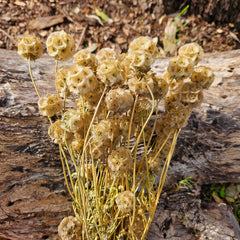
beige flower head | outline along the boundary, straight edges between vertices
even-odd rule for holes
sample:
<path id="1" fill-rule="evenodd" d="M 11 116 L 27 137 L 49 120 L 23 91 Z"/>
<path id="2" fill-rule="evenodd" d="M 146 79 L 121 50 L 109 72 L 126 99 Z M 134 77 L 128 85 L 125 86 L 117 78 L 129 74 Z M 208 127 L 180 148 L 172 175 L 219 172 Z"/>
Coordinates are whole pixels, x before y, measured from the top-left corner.
<path id="1" fill-rule="evenodd" d="M 24 35 L 18 38 L 18 54 L 24 58 L 26 59 L 35 60 L 41 57 L 43 50 L 43 48 L 40 41 L 37 37 L 30 35 Z"/>
<path id="2" fill-rule="evenodd" d="M 38 102 L 39 109 L 43 116 L 47 116 L 51 117 L 55 115 L 56 113 L 62 109 L 62 101 L 57 95 L 53 94 L 48 94 L 45 96 L 40 98 Z"/>
<path id="3" fill-rule="evenodd" d="M 81 240 L 82 238 L 82 225 L 80 221 L 75 217 L 71 216 L 67 217 L 65 217 L 61 222 L 58 227 L 58 233 L 61 239 L 62 240 L 77 240 L 75 239 Z"/>
<path id="4" fill-rule="evenodd" d="M 121 172 L 122 173 L 128 170 L 130 170 L 133 164 L 133 158 L 130 150 L 125 148 L 126 147 L 118 147 L 116 150 L 112 151 L 111 155 L 109 155 L 108 160 L 108 165 L 112 171 L 117 173 Z"/>
<path id="5" fill-rule="evenodd" d="M 91 53 L 88 49 L 83 49 L 79 51 L 74 55 L 74 64 L 76 64 L 80 66 L 92 67 L 90 68 L 95 71 L 97 66 L 97 61 L 95 55 Z"/>
<path id="6" fill-rule="evenodd" d="M 178 52 L 179 56 L 184 56 L 189 58 L 193 63 L 195 65 L 202 60 L 203 56 L 203 50 L 201 46 L 196 43 L 188 43 L 190 44 L 186 44 L 181 47 L 180 47 Z"/>
<path id="7" fill-rule="evenodd" d="M 94 73 L 91 68 L 87 67 L 74 65 L 70 70 L 68 75 L 67 82 L 68 87 L 70 91 L 71 92 L 75 94 L 85 94 L 96 89 L 98 87 L 99 83 Z"/>
<path id="8" fill-rule="evenodd" d="M 174 78 L 178 80 L 184 79 L 190 76 L 193 71 L 193 64 L 191 60 L 188 57 L 184 56 L 177 56 L 170 59 L 168 67 L 168 69 L 167 69 L 172 78 Z"/>
<path id="9" fill-rule="evenodd" d="M 133 105 L 134 99 L 130 91 L 121 88 L 117 88 L 117 89 L 110 90 L 107 94 L 105 98 L 106 105 L 108 110 L 116 113 L 116 112 L 120 113 L 127 112 L 131 107 Z"/>
<path id="10" fill-rule="evenodd" d="M 118 208 L 123 214 L 131 212 L 133 208 L 133 204 L 134 194 L 130 191 L 126 191 L 119 193 L 116 199 L 116 203 L 118 207 Z"/>
<path id="11" fill-rule="evenodd" d="M 70 35 L 63 31 L 58 31 L 50 34 L 46 42 L 48 54 L 56 59 L 56 60 L 61 61 L 65 61 L 69 59 L 73 56 L 75 49 L 75 43 L 73 39 Z"/>
<path id="12" fill-rule="evenodd" d="M 199 67 L 195 67 L 193 72 L 190 78 L 192 81 L 197 83 L 204 89 L 208 89 L 210 87 L 214 80 L 215 76 L 212 70 L 208 67 L 202 66 L 197 66 Z"/>
<path id="13" fill-rule="evenodd" d="M 146 36 L 142 36 L 135 39 L 130 43 L 129 48 L 129 52 L 133 52 L 138 51 L 146 52 L 149 53 L 154 59 L 157 55 L 158 51 L 156 44 L 157 45 L 158 38 L 153 38 Z"/>

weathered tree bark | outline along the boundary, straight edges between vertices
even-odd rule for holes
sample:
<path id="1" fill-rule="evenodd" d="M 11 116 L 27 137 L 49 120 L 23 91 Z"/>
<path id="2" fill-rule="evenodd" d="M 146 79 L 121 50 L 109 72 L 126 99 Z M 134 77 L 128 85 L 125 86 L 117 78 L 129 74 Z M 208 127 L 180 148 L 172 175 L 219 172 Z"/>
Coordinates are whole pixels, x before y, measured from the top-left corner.
<path id="1" fill-rule="evenodd" d="M 188 13 L 189 14 L 201 15 L 206 21 L 211 22 L 213 21 L 217 23 L 234 23 L 236 28 L 240 31 L 240 1 L 238 0 L 182 0 L 178 1 L 172 0 L 163 0 L 164 10 L 167 14 L 176 12 L 177 11 L 182 9 L 187 5 L 191 6 L 190 7 Z"/>
<path id="2" fill-rule="evenodd" d="M 233 216 L 225 205 L 203 203 L 200 192 L 203 184 L 223 182 L 240 182 L 240 67 L 240 50 L 214 54 L 206 54 L 203 64 L 212 67 L 216 75 L 216 79 L 213 85 L 205 94 L 205 100 L 201 107 L 195 111 L 189 121 L 189 125 L 181 132 L 174 157 L 171 163 L 166 184 L 166 191 L 160 199 L 159 205 L 152 225 L 148 235 L 148 239 L 169 239 L 173 240 L 182 239 L 216 239 L 233 240 L 237 239 L 234 226 Z M 34 91 L 28 72 L 27 63 L 14 52 L 0 50 L 0 189 L 0 239 L 12 239 L 16 240 L 35 239 L 57 239 L 57 226 L 63 217 L 72 214 L 71 200 L 67 192 L 58 155 L 58 147 L 51 143 L 47 134 L 48 124 L 47 119 L 39 115 L 36 103 L 38 99 Z M 41 94 L 54 93 L 54 61 L 47 57 L 43 57 L 32 64 L 33 74 Z M 200 181 L 193 190 L 185 189 L 176 192 L 170 190 L 178 181 L 190 176 Z M 159 59 L 153 67 L 156 71 L 162 71 L 167 67 L 168 59 Z"/>

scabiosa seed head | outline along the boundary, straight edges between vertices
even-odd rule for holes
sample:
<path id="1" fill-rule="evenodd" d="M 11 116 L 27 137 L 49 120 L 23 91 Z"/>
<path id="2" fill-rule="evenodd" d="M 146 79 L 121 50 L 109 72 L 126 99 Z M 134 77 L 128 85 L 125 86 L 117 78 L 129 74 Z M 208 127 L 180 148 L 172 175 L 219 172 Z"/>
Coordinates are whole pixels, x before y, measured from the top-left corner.
<path id="1" fill-rule="evenodd" d="M 105 99 L 106 105 L 108 110 L 117 113 L 117 112 L 120 113 L 127 112 L 131 107 L 133 105 L 134 99 L 130 91 L 121 88 L 117 88 L 117 89 L 110 90 L 106 95 Z"/>
<path id="2" fill-rule="evenodd" d="M 158 53 L 157 44 L 158 39 L 157 38 L 153 38 L 146 36 L 142 36 L 135 39 L 130 43 L 129 48 L 129 52 L 131 52 L 140 51 L 149 53 L 154 58 L 156 57 Z"/>
<path id="3" fill-rule="evenodd" d="M 70 132 L 76 132 L 80 130 L 81 129 L 83 129 L 84 125 L 84 115 L 79 112 L 78 111 L 73 109 L 69 109 L 63 114 L 62 118 L 62 122 L 65 129 Z"/>
<path id="4" fill-rule="evenodd" d="M 63 67 L 57 71 L 55 75 L 55 83 L 56 89 L 60 97 L 65 98 L 69 96 L 70 95 L 70 91 L 69 90 L 66 82 L 68 75 L 68 73 L 70 69 L 70 67 Z"/>
<path id="5" fill-rule="evenodd" d="M 111 60 L 113 61 L 105 61 L 99 65 L 98 64 L 97 71 L 97 76 L 105 85 L 110 86 L 111 86 L 122 83 L 123 79 L 122 72 L 120 65 L 120 62 L 116 60 L 115 61 Z"/>
<path id="6" fill-rule="evenodd" d="M 82 225 L 80 221 L 75 217 L 71 216 L 67 217 L 65 217 L 61 222 L 58 227 L 58 233 L 61 239 L 62 240 L 81 240 L 82 238 Z"/>
<path id="7" fill-rule="evenodd" d="M 101 142 L 103 143 L 109 140 L 113 140 L 116 135 L 118 131 L 117 125 L 113 120 L 109 119 L 105 120 L 101 120 L 100 122 L 93 126 L 92 130 L 92 134 L 94 141 Z"/>
<path id="8" fill-rule="evenodd" d="M 67 80 L 67 84 L 70 91 L 71 92 L 78 95 L 85 94 L 89 92 L 94 90 L 99 84 L 97 79 L 93 71 L 88 67 L 84 67 L 75 65 L 73 66 L 72 66 L 69 72 Z"/>
<path id="9" fill-rule="evenodd" d="M 190 59 L 191 62 L 195 65 L 202 60 L 203 56 L 203 50 L 201 46 L 196 43 L 188 43 L 190 44 L 186 44 L 179 48 L 178 52 L 179 56 L 184 56 Z"/>
<path id="10" fill-rule="evenodd" d="M 191 61 L 187 57 L 183 56 L 176 56 L 178 57 L 173 57 L 169 62 L 168 69 L 167 69 L 172 78 L 174 78 L 178 80 L 184 79 L 188 77 L 192 74 L 193 70 L 193 65 Z"/>
<path id="11" fill-rule="evenodd" d="M 179 95 L 180 99 L 181 102 L 188 105 L 193 108 L 196 107 L 197 107 L 202 103 L 203 99 L 203 93 L 202 89 L 198 83 L 194 82 L 185 82 L 181 87 L 179 91 Z"/>
<path id="12" fill-rule="evenodd" d="M 49 130 L 48 128 L 48 133 L 51 138 L 54 142 L 58 144 L 63 144 L 64 146 L 67 142 L 67 144 L 71 142 L 73 138 L 73 134 L 64 130 L 64 127 L 61 121 L 62 120 L 57 120 L 57 121 L 50 125 Z"/>
<path id="13" fill-rule="evenodd" d="M 98 64 L 99 65 L 100 65 L 104 62 L 115 61 L 120 59 L 120 55 L 113 49 L 109 48 L 103 48 L 97 52 L 96 57 Z"/>
<path id="14" fill-rule="evenodd" d="M 35 60 L 41 57 L 43 50 L 43 48 L 40 41 L 37 37 L 30 35 L 24 35 L 18 38 L 18 54 L 24 58 L 26 59 Z"/>
<path id="15" fill-rule="evenodd" d="M 89 67 L 93 70 L 95 71 L 97 66 L 97 63 L 96 56 L 93 54 L 87 49 L 83 49 L 79 51 L 74 55 L 74 64 L 81 66 Z"/>
<path id="16" fill-rule="evenodd" d="M 47 116 L 51 117 L 55 115 L 56 113 L 62 109 L 62 101 L 57 95 L 53 94 L 49 94 L 45 96 L 40 98 L 38 102 L 38 105 L 39 109 L 43 116 Z"/>
<path id="17" fill-rule="evenodd" d="M 73 56 L 75 49 L 75 43 L 72 37 L 68 34 L 62 30 L 63 31 L 58 31 L 51 33 L 47 39 L 46 43 L 47 47 L 48 54 L 56 59 L 56 60 L 61 61 L 65 61 L 69 59 Z"/>
<path id="18" fill-rule="evenodd" d="M 119 193 L 116 199 L 116 203 L 119 209 L 123 214 L 131 212 L 133 208 L 133 204 L 134 194 L 130 191 L 125 191 L 120 193 Z"/>
<path id="19" fill-rule="evenodd" d="M 118 147 L 117 149 L 112 151 L 111 155 L 109 155 L 108 160 L 108 165 L 113 172 L 122 173 L 127 171 L 130 170 L 133 164 L 133 158 L 130 150 L 125 148 L 126 147 Z"/>
<path id="20" fill-rule="evenodd" d="M 197 82 L 203 89 L 208 89 L 210 87 L 214 80 L 215 76 L 213 72 L 210 68 L 203 66 L 197 66 L 199 67 L 195 67 L 193 72 L 190 78 L 193 82 Z"/>

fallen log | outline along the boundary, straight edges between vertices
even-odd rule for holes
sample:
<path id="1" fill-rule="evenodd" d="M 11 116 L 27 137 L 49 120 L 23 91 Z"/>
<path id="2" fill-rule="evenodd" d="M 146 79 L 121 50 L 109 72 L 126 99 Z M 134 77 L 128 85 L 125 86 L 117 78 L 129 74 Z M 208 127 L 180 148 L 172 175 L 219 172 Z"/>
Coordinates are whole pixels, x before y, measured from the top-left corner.
<path id="1" fill-rule="evenodd" d="M 205 184 L 231 182 L 240 182 L 240 65 L 240 49 L 229 52 L 206 54 L 203 64 L 212 68 L 216 75 L 215 81 L 209 90 L 205 92 L 205 98 L 203 104 L 193 112 L 187 127 L 181 132 L 168 174 L 166 182 L 165 192 L 160 199 L 159 205 L 153 222 L 148 235 L 148 239 L 202 239 L 237 239 L 236 228 L 231 211 L 224 204 L 206 203 L 201 199 L 201 186 Z M 37 104 L 38 97 L 34 91 L 29 75 L 26 61 L 18 56 L 16 52 L 0 50 L 0 171 L 0 240 L 11 239 L 17 240 L 34 239 L 57 239 L 57 226 L 64 216 L 72 215 L 71 200 L 67 192 L 58 155 L 58 147 L 51 142 L 47 134 L 48 124 L 47 119 L 39 115 Z M 33 74 L 41 94 L 53 93 L 55 89 L 54 84 L 54 74 L 55 64 L 53 59 L 45 56 L 32 64 Z M 199 181 L 198 185 L 191 189 L 171 190 L 178 181 L 190 176 Z M 165 70 L 169 59 L 158 59 L 152 68 L 160 72 Z"/>

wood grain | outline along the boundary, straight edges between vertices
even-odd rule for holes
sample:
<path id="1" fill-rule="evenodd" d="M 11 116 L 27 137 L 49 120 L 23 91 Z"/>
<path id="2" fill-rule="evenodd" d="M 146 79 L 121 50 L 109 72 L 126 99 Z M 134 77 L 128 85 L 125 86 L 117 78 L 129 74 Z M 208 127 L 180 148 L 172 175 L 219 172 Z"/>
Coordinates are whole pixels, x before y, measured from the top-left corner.
<path id="1" fill-rule="evenodd" d="M 211 54 L 206 54 L 203 64 L 212 67 L 216 75 L 216 79 L 213 85 L 205 94 L 205 98 L 201 107 L 195 110 L 190 119 L 187 127 L 182 131 L 178 141 L 177 148 L 169 170 L 166 185 L 166 193 L 161 197 L 156 215 L 148 235 L 148 239 L 216 239 L 233 240 L 237 239 L 234 229 L 230 210 L 224 205 L 204 203 L 201 198 L 201 186 L 204 184 L 224 182 L 240 182 L 240 64 L 240 50 Z M 35 239 L 57 239 L 57 226 L 63 217 L 72 214 L 71 205 L 71 200 L 67 192 L 58 155 L 58 147 L 50 142 L 47 134 L 48 124 L 47 119 L 39 115 L 37 107 L 37 96 L 34 91 L 29 75 L 26 61 L 13 52 L 0 49 L 0 188 L 0 239 L 12 239 L 16 240 Z M 33 74 L 41 94 L 54 93 L 54 70 L 55 64 L 52 58 L 45 56 L 32 64 Z M 198 185 L 192 190 L 169 191 L 177 182 L 190 176 L 199 181 Z M 169 59 L 158 59 L 152 69 L 161 72 L 166 68 Z"/>

